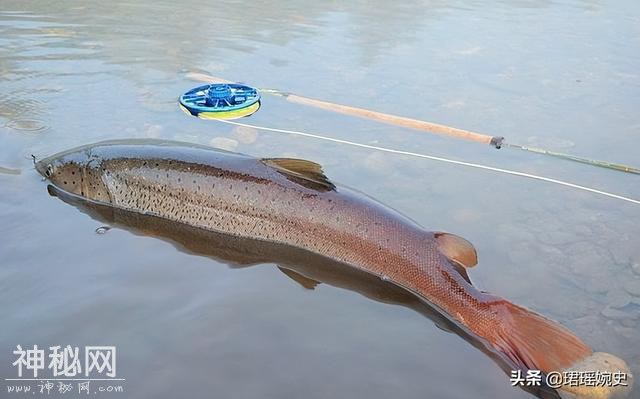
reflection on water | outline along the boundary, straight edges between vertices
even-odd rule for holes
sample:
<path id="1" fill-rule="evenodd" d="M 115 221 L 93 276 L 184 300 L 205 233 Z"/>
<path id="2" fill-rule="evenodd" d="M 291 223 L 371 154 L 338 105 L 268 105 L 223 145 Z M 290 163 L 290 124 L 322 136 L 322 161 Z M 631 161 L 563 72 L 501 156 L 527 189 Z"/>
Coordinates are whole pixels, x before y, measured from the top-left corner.
<path id="1" fill-rule="evenodd" d="M 164 242 L 117 229 L 96 235 L 99 224 L 49 196 L 32 167 L 30 154 L 41 157 L 80 144 L 113 138 L 154 137 L 227 145 L 256 156 L 298 156 L 322 162 L 331 178 L 367 192 L 434 230 L 447 230 L 468 238 L 479 250 L 480 264 L 471 274 L 477 284 L 561 321 L 597 349 L 620 355 L 640 375 L 640 266 L 638 208 L 543 184 L 268 133 L 241 130 L 184 116 L 176 107 L 177 96 L 198 83 L 184 79 L 187 72 L 201 72 L 335 101 L 504 136 L 513 143 L 539 143 L 583 155 L 637 165 L 640 46 L 639 4 L 625 0 L 613 6 L 598 1 L 498 2 L 455 1 L 314 3 L 178 2 L 42 2 L 5 0 L 0 14 L 0 216 L 0 312 L 3 316 L 0 355 L 4 360 L 17 345 L 118 345 L 118 374 L 127 379 L 128 397 L 232 396 L 237 397 L 432 397 L 527 398 L 530 393 L 512 389 L 499 366 L 455 335 L 443 332 L 416 312 L 371 301 L 350 291 L 323 284 L 309 292 L 273 267 L 258 266 L 231 271 L 212 260 L 182 253 Z M 268 96 L 250 123 L 321 132 L 334 136 L 544 174 L 640 197 L 638 178 L 520 153 L 492 150 L 305 108 Z M 16 374 L 5 360 L 0 367 L 2 378 Z"/>
<path id="2" fill-rule="evenodd" d="M 90 201 L 64 191 L 52 185 L 47 185 L 49 194 L 60 199 L 101 222 L 110 223 L 95 230 L 97 234 L 104 234 L 114 226 L 125 229 L 135 234 L 153 237 L 168 241 L 184 252 L 209 257 L 233 267 L 246 267 L 262 264 L 273 264 L 288 277 L 306 289 L 313 290 L 321 283 L 352 291 L 379 302 L 405 306 L 429 318 L 441 330 L 456 334 L 489 356 L 509 375 L 511 368 L 505 360 L 486 348 L 482 342 L 459 327 L 424 301 L 393 284 L 378 277 L 341 263 L 307 251 L 284 245 L 238 237 L 203 230 L 180 224 L 158 217 L 136 213 Z M 543 387 L 523 387 L 541 398 L 559 398 L 554 390 Z"/>

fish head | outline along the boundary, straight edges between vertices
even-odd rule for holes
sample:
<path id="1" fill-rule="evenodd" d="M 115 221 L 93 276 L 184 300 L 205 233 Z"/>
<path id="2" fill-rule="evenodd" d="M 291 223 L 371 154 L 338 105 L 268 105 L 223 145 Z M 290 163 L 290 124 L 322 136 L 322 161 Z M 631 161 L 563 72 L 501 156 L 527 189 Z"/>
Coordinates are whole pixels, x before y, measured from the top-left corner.
<path id="1" fill-rule="evenodd" d="M 91 152 L 83 148 L 79 148 L 50 156 L 35 163 L 35 169 L 47 180 L 58 189 L 90 199 L 105 202 L 111 202 L 109 194 L 106 186 L 102 179 L 101 168 L 101 162 L 98 158 L 91 155 Z"/>

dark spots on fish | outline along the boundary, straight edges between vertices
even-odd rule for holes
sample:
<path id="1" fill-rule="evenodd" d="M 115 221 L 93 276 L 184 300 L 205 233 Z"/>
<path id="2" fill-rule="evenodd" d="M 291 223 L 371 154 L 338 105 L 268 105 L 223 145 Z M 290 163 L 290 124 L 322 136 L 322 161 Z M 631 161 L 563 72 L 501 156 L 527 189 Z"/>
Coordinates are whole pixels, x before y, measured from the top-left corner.
<path id="1" fill-rule="evenodd" d="M 75 175 L 75 171 L 70 172 L 73 174 L 71 175 Z"/>
<path id="2" fill-rule="evenodd" d="M 159 163 L 155 163 L 155 166 L 158 167 L 159 167 Z"/>
<path id="3" fill-rule="evenodd" d="M 181 182 L 181 178 L 179 176 L 177 180 L 178 182 L 179 184 Z"/>
<path id="4" fill-rule="evenodd" d="M 63 184 L 66 185 L 68 184 L 67 181 L 63 181 Z"/>

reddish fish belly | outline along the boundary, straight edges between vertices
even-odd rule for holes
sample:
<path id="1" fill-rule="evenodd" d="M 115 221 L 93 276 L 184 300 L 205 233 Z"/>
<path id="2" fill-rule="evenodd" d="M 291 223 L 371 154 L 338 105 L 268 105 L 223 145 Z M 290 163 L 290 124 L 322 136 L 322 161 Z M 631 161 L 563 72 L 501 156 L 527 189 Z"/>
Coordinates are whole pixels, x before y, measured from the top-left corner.
<path id="1" fill-rule="evenodd" d="M 339 248 L 341 243 L 346 243 L 346 248 L 357 248 L 356 251 L 338 251 L 323 254 L 353 265 L 394 283 L 414 293 L 439 308 L 452 320 L 485 343 L 488 348 L 500 354 L 512 369 L 540 370 L 546 373 L 567 368 L 591 354 L 592 350 L 574 334 L 560 325 L 528 310 L 497 296 L 480 291 L 462 277 L 450 260 L 439 251 L 434 234 L 401 223 L 393 226 L 387 233 L 403 239 L 389 244 L 385 238 L 384 242 L 369 236 L 355 238 L 353 234 L 345 233 L 348 229 L 337 229 L 327 233 L 332 238 L 329 248 Z"/>

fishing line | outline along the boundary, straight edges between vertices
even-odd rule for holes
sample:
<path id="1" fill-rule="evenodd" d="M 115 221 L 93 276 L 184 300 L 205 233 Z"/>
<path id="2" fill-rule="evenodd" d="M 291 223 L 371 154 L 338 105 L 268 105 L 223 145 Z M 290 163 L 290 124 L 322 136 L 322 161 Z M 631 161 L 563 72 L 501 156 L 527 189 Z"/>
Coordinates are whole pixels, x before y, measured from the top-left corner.
<path id="1" fill-rule="evenodd" d="M 229 120 L 219 119 L 214 120 L 233 125 L 256 129 L 266 131 L 294 135 L 343 144 L 385 152 L 421 158 L 452 164 L 490 171 L 542 181 L 589 192 L 609 197 L 640 205 L 640 200 L 635 199 L 584 186 L 552 178 L 506 169 L 479 164 L 412 152 L 408 151 L 392 149 L 378 146 L 360 143 L 342 139 L 333 138 L 315 134 L 299 131 L 267 127 L 237 122 Z"/>
<path id="2" fill-rule="evenodd" d="M 0 166 L 0 174 L 17 175 L 21 174 L 21 170 L 20 169 L 8 168 Z"/>
<path id="3" fill-rule="evenodd" d="M 550 156 L 557 158 L 627 173 L 640 174 L 640 169 L 627 165 L 582 157 L 535 147 L 510 143 L 500 136 L 493 136 L 472 131 L 426 121 L 345 105 L 303 96 L 277 89 L 263 88 L 255 89 L 249 88 L 256 91 L 258 97 L 260 92 L 281 97 L 292 103 L 322 109 L 328 111 L 350 116 L 363 118 L 375 121 L 420 131 L 484 144 L 488 144 L 497 149 L 504 148 L 516 149 L 541 155 Z M 187 77 L 194 80 L 206 82 L 215 82 L 210 86 L 225 85 L 234 85 L 234 83 L 222 78 L 200 73 L 188 73 Z M 199 91 L 198 96 L 193 97 L 194 91 L 186 92 L 187 102 L 184 101 L 184 94 L 180 99 L 181 107 L 185 106 L 189 107 L 188 101 L 197 101 L 200 105 L 204 105 L 205 96 L 201 89 L 206 86 L 202 86 L 193 90 Z M 194 116 L 198 116 L 199 109 L 182 109 Z M 244 96 L 240 96 L 240 103 L 252 100 Z M 209 118 L 217 114 L 218 113 L 210 113 Z M 247 115 L 256 111 L 248 110 Z M 211 102 L 213 98 L 207 98 L 207 102 Z"/>

